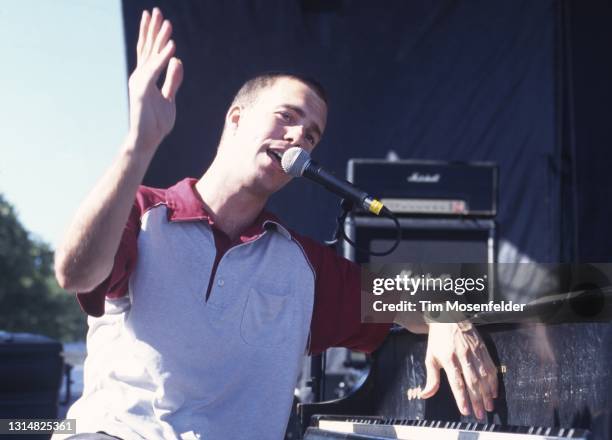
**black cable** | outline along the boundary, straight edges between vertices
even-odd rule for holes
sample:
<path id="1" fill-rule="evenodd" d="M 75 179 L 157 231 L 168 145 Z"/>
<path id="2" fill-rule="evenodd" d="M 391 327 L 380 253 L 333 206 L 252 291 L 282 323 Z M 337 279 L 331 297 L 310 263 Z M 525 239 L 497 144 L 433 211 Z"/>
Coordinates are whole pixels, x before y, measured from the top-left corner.
<path id="1" fill-rule="evenodd" d="M 384 207 L 381 212 L 382 216 L 389 218 L 394 221 L 396 228 L 397 233 L 395 242 L 391 248 L 386 251 L 382 252 L 378 252 L 366 249 L 360 247 L 347 236 L 343 229 L 341 231 L 342 236 L 344 240 L 345 240 L 358 251 L 365 253 L 369 255 L 378 256 L 385 256 L 390 254 L 397 248 L 401 241 L 402 235 L 401 226 L 398 219 L 391 211 Z M 343 225 L 345 221 L 349 211 L 344 211 L 343 215 L 339 219 Z"/>

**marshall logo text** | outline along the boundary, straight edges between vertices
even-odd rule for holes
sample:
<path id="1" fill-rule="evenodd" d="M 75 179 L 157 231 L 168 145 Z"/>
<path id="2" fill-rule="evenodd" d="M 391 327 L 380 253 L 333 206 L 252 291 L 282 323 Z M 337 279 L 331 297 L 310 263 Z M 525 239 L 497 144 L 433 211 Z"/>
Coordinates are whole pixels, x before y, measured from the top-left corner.
<path id="1" fill-rule="evenodd" d="M 440 180 L 440 173 L 432 174 L 421 174 L 417 172 L 413 172 L 410 176 L 407 177 L 407 181 L 410 183 L 438 183 Z"/>

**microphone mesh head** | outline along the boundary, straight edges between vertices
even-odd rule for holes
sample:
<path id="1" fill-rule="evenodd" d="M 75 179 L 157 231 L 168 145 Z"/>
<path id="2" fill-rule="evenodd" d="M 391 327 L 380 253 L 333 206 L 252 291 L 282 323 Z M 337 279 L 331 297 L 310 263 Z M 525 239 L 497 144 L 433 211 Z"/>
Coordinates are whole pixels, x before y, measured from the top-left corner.
<path id="1" fill-rule="evenodd" d="M 309 160 L 310 160 L 310 156 L 308 152 L 301 148 L 296 146 L 288 149 L 283 155 L 281 161 L 281 166 L 286 173 L 294 177 L 298 177 L 302 176 L 304 170 Z"/>

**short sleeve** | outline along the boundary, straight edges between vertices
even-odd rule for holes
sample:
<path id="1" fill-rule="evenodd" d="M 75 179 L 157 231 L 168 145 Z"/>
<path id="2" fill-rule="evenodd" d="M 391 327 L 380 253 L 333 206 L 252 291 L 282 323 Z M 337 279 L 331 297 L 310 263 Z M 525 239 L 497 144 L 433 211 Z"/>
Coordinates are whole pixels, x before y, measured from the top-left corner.
<path id="1" fill-rule="evenodd" d="M 389 331 L 390 324 L 361 323 L 361 278 L 360 267 L 356 264 L 339 256 L 330 249 L 311 240 L 303 238 L 299 240 L 316 272 L 314 307 L 311 325 L 310 354 L 317 354 L 331 347 L 345 347 L 350 349 L 369 353 L 373 351 L 383 342 Z"/>
<path id="2" fill-rule="evenodd" d="M 83 311 L 88 315 L 96 317 L 100 317 L 104 314 L 105 298 L 118 298 L 127 294 L 129 278 L 133 271 L 137 260 L 137 246 L 138 232 L 140 229 L 140 211 L 139 204 L 135 202 L 123 232 L 119 247 L 115 256 L 113 266 L 110 274 L 105 280 L 92 291 L 77 293 L 77 299 Z"/>

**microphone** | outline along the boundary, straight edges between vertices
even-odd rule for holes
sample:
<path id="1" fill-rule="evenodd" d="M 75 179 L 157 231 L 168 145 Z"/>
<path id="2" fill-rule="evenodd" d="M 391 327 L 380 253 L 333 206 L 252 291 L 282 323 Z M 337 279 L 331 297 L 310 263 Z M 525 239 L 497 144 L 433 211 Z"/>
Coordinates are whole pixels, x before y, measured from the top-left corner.
<path id="1" fill-rule="evenodd" d="M 318 163 L 311 159 L 309 153 L 298 146 L 294 146 L 285 151 L 281 159 L 281 166 L 287 175 L 298 177 L 302 176 L 322 185 L 329 190 L 344 198 L 349 200 L 365 210 L 377 215 L 390 212 L 382 203 L 365 192 L 359 189 L 349 182 L 343 179 L 338 178 L 332 174 L 323 169 Z"/>

